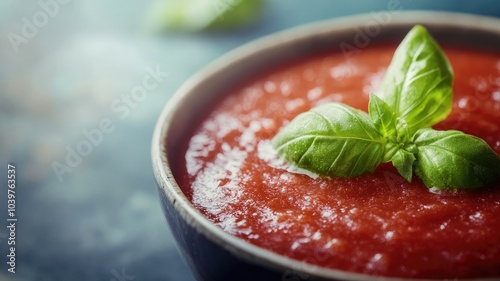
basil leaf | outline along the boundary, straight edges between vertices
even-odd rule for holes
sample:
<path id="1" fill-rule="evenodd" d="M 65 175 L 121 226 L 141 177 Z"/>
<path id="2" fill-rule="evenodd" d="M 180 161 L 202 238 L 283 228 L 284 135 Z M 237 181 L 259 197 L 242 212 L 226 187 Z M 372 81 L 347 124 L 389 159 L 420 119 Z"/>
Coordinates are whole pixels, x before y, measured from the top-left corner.
<path id="1" fill-rule="evenodd" d="M 272 143 L 274 148 L 289 161 L 293 163 L 299 167 L 324 176 L 335 176 L 346 177 L 357 176 L 374 170 L 380 163 L 385 144 L 385 138 L 378 132 L 365 112 L 361 111 L 340 103 L 328 103 L 317 107 L 296 117 L 273 138 Z"/>
<path id="2" fill-rule="evenodd" d="M 500 174 L 500 158 L 482 139 L 453 130 L 447 131 L 438 131 L 428 128 L 419 130 L 415 135 L 414 141 L 418 149 L 417 156 L 417 164 L 415 169 L 416 173 L 428 187 L 447 188 L 473 188 L 481 186 L 494 181 Z"/>
<path id="3" fill-rule="evenodd" d="M 244 26 L 256 21 L 264 5 L 264 0 L 209 0 L 212 4 L 217 12 L 218 19 L 212 21 L 208 27 L 210 29 L 232 29 Z"/>
<path id="4" fill-rule="evenodd" d="M 160 0 L 154 2 L 147 16 L 147 23 L 149 27 L 155 30 L 177 30 L 194 32 L 198 31 L 218 29 L 233 29 L 250 23 L 256 19 L 263 5 L 263 0 Z"/>
<path id="5" fill-rule="evenodd" d="M 414 134 L 418 129 L 432 126 L 446 117 L 451 110 L 452 102 L 452 87 L 453 73 L 450 63 L 438 45 L 423 26 L 416 25 L 407 35 L 397 49 L 384 77 L 378 96 L 384 100 L 393 110 L 396 116 L 407 123 L 410 135 Z"/>
<path id="6" fill-rule="evenodd" d="M 390 107 L 381 99 L 371 92 L 368 108 L 369 115 L 373 122 L 376 129 L 385 136 L 390 136 L 396 132 L 396 119 L 394 113 Z"/>
<path id="7" fill-rule="evenodd" d="M 405 178 L 408 182 L 412 182 L 413 169 L 413 165 L 416 159 L 413 153 L 407 151 L 403 149 L 399 149 L 393 156 L 391 160 L 393 164 L 394 168 L 395 166 L 399 173 L 399 174 Z"/>

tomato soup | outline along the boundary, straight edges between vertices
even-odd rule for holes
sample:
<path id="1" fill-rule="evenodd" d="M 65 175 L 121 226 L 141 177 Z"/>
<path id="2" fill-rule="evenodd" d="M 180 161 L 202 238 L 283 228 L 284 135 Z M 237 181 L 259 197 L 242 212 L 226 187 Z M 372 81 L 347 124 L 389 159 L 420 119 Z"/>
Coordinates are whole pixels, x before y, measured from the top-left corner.
<path id="1" fill-rule="evenodd" d="M 225 231 L 258 246 L 294 259 L 329 268 L 382 276 L 425 278 L 455 278 L 500 277 L 500 185 L 498 181 L 483 189 L 464 192 L 441 192 L 429 189 L 415 176 L 412 183 L 406 182 L 391 164 L 382 164 L 374 173 L 354 178 L 327 179 L 295 172 L 277 156 L 269 142 L 278 131 L 297 115 L 323 103 L 338 101 L 366 111 L 370 92 L 376 92 L 397 45 L 379 45 L 369 47 L 347 59 L 342 53 L 334 52 L 312 56 L 269 71 L 228 92 L 225 99 L 220 101 L 192 133 L 174 174 L 184 193 L 206 217 Z M 500 154 L 500 53 L 492 53 L 475 50 L 444 46 L 444 50 L 450 60 L 455 72 L 453 109 L 448 118 L 433 128 L 439 129 L 456 129 L 483 138 L 496 152 Z"/>

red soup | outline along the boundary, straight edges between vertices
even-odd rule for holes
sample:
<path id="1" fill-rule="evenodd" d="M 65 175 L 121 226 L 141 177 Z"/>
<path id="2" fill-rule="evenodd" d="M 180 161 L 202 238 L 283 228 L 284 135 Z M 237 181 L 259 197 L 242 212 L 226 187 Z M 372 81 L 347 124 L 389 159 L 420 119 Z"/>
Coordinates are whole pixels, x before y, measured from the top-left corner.
<path id="1" fill-rule="evenodd" d="M 376 91 L 395 51 L 396 45 L 371 46 L 347 60 L 341 53 L 321 54 L 272 70 L 229 92 L 193 132 L 187 144 L 182 163 L 174 173 L 185 194 L 206 217 L 225 231 L 258 246 L 295 259 L 330 268 L 383 276 L 434 278 L 500 277 L 500 186 L 498 182 L 478 191 L 446 193 L 429 190 L 416 176 L 411 184 L 406 182 L 390 164 L 382 165 L 372 174 L 350 179 L 323 179 L 293 172 L 277 157 L 270 144 L 272 137 L 295 116 L 320 104 L 333 101 L 339 101 L 366 111 L 370 91 Z M 434 127 L 438 129 L 457 129 L 484 139 L 496 152 L 500 154 L 500 54 L 452 47 L 443 47 L 455 71 L 453 111 L 447 119 Z"/>

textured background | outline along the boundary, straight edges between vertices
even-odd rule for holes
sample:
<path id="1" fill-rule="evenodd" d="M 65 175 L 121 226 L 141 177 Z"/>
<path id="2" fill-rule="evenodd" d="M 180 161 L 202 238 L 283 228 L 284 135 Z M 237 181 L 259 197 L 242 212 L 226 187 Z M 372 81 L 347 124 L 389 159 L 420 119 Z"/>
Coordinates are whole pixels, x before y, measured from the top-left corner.
<path id="1" fill-rule="evenodd" d="M 255 25 L 241 30 L 218 33 L 152 33 L 143 27 L 150 1 L 106 1 L 70 0 L 25 42 L 13 49 L 8 36 L 11 31 L 20 35 L 24 17 L 30 19 L 41 9 L 38 1 L 1 0 L 0 8 L 0 167 L 5 167 L 0 173 L 0 280 L 103 280 L 107 281 L 142 280 L 194 280 L 178 254 L 160 208 L 151 167 L 150 144 L 153 127 L 163 106 L 179 86 L 192 74 L 229 50 L 260 36 L 312 21 L 387 9 L 387 1 L 268 0 Z M 6 272 L 7 237 L 6 176 L 7 162 L 17 166 L 17 274 Z M 114 130 L 104 136 L 71 171 L 63 174 L 61 182 L 51 166 L 54 161 L 64 163 L 68 147 L 75 149 L 85 138 L 81 131 L 96 129 L 104 118 L 111 120 Z M 500 17 L 499 1 L 424 1 L 400 0 L 403 10 L 422 9 L 456 11 Z M 149 67 L 169 74 L 140 101 L 127 106 L 128 112 L 112 109 L 113 104 L 126 105 L 119 100 L 143 81 Z"/>

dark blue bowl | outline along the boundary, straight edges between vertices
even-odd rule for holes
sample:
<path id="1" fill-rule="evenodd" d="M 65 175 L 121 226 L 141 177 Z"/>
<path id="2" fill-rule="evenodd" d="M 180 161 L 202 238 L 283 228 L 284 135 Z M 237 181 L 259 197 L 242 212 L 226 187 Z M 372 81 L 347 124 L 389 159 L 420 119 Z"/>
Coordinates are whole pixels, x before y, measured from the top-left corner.
<path id="1" fill-rule="evenodd" d="M 411 280 L 409 279 L 378 277 L 319 267 L 306 262 L 294 260 L 258 247 L 227 233 L 204 217 L 189 201 L 179 187 L 171 169 L 183 157 L 182 146 L 192 129 L 199 121 L 200 116 L 213 104 L 222 99 L 229 88 L 274 66 L 296 58 L 327 50 L 338 50 L 348 55 L 344 47 L 349 46 L 360 50 L 374 43 L 399 43 L 406 33 L 417 23 L 425 25 L 440 43 L 458 44 L 464 46 L 500 49 L 500 20 L 485 17 L 451 13 L 421 12 L 388 11 L 344 18 L 312 24 L 271 35 L 248 44 L 224 56 L 189 79 L 176 93 L 166 106 L 159 118 L 152 141 L 152 153 L 153 167 L 164 212 L 180 252 L 198 280 L 210 281 L 231 280 L 237 281 L 249 280 Z M 321 257 L 310 256 L 311 261 Z"/>

